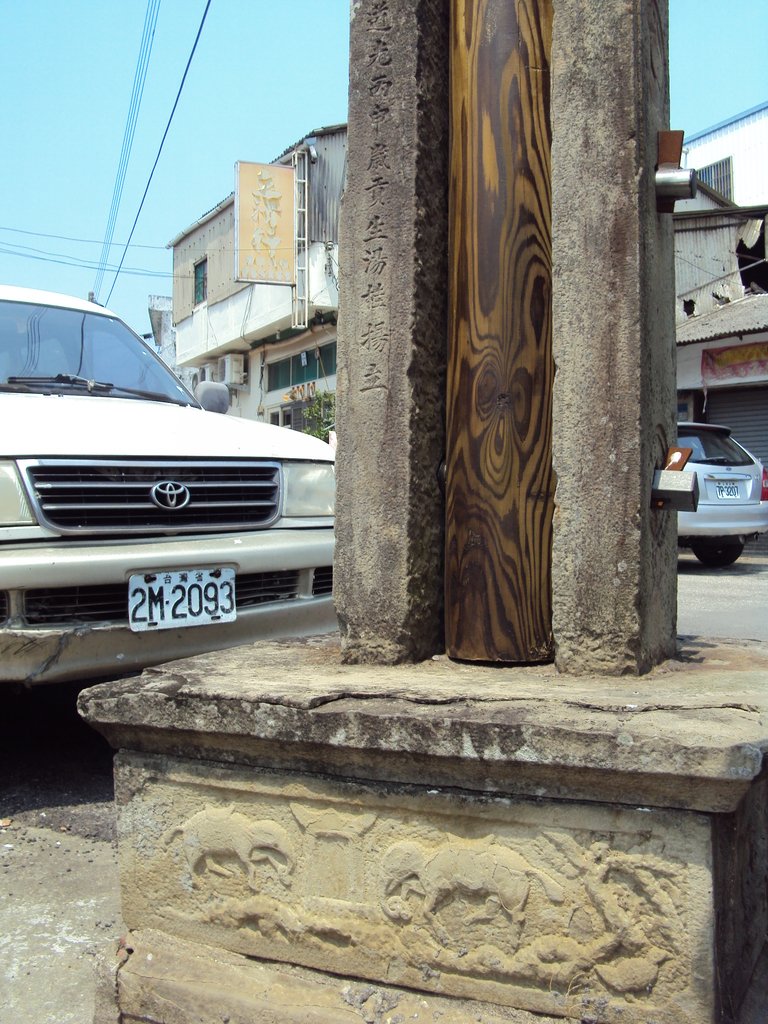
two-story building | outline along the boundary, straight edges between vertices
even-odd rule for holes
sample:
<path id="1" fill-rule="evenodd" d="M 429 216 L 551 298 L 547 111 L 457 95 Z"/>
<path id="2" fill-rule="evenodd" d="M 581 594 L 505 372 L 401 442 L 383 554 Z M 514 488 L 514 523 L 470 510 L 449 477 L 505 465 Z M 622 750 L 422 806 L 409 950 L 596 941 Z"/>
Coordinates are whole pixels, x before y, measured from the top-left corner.
<path id="1" fill-rule="evenodd" d="M 237 163 L 234 192 L 168 243 L 173 250 L 173 320 L 176 336 L 176 366 L 193 369 L 193 385 L 202 380 L 216 380 L 230 386 L 230 413 L 302 430 L 306 408 L 318 395 L 335 393 L 338 302 L 338 239 L 339 211 L 346 165 L 346 125 L 319 129 L 294 144 L 270 164 Z"/>

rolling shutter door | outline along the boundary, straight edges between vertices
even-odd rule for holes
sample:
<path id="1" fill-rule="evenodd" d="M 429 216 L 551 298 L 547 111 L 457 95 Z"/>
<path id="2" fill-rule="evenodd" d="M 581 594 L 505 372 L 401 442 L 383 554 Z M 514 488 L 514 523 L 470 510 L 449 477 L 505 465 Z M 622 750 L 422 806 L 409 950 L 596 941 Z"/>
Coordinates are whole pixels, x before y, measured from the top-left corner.
<path id="1" fill-rule="evenodd" d="M 762 462 L 764 466 L 768 466 L 768 386 L 716 389 L 710 389 L 707 396 L 706 415 L 707 422 L 723 424 L 731 427 L 734 438 L 738 441 Z M 758 542 L 750 542 L 746 550 L 763 554 L 768 553 L 768 534 L 763 534 Z"/>

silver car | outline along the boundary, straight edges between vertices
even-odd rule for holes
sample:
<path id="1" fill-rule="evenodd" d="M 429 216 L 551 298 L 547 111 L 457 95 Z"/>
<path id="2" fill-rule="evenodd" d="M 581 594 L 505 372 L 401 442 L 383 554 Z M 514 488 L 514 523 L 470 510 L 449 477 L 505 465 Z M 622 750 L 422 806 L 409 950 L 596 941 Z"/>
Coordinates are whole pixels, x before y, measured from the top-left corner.
<path id="1" fill-rule="evenodd" d="M 678 423 L 678 446 L 693 449 L 685 470 L 696 472 L 698 478 L 699 500 L 697 512 L 678 512 L 678 542 L 680 547 L 688 547 L 703 564 L 715 567 L 730 566 L 741 555 L 746 541 L 768 531 L 768 472 L 755 457 L 731 437 L 731 429 L 725 426 L 699 423 Z"/>

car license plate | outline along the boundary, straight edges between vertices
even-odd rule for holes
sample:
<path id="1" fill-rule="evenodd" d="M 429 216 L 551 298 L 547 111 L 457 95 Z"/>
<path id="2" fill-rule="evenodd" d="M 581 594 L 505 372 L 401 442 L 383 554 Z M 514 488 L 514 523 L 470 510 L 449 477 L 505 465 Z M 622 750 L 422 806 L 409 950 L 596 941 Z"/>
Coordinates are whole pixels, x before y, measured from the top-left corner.
<path id="1" fill-rule="evenodd" d="M 129 582 L 129 623 L 131 631 L 147 631 L 230 622 L 236 620 L 235 571 L 231 568 L 206 568 L 131 575 Z"/>
<path id="2" fill-rule="evenodd" d="M 718 483 L 716 486 L 716 495 L 718 499 L 737 499 L 740 497 L 738 484 L 734 483 Z"/>

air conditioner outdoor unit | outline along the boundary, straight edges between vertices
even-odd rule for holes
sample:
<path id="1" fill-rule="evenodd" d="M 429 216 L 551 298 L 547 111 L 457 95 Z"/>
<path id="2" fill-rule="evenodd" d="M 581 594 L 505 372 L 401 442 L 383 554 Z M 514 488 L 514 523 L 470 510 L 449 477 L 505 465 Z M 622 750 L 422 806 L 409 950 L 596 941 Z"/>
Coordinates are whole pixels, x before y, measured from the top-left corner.
<path id="1" fill-rule="evenodd" d="M 228 354 L 218 358 L 218 365 L 217 378 L 220 383 L 224 383 L 232 387 L 243 387 L 245 384 L 245 358 L 243 354 Z"/>
<path id="2" fill-rule="evenodd" d="M 217 365 L 213 362 L 205 362 L 200 367 L 199 379 L 202 381 L 217 381 Z"/>

